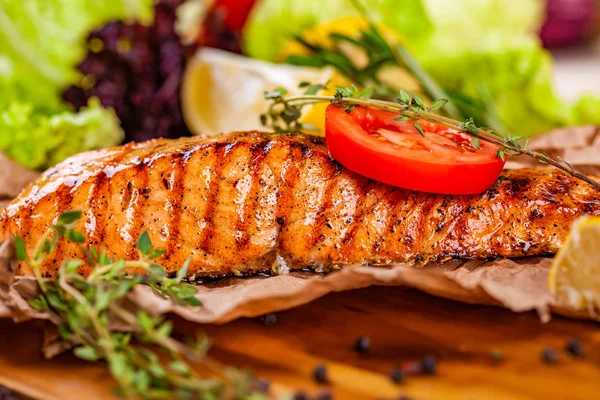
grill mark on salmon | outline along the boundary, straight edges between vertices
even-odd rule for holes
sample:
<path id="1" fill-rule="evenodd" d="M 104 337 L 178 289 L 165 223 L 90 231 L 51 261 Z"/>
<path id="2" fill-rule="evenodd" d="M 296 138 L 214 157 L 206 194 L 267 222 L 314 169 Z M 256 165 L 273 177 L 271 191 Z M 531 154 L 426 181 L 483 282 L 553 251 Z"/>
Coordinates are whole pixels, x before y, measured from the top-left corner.
<path id="1" fill-rule="evenodd" d="M 143 230 L 142 210 L 149 195 L 147 192 L 148 176 L 147 169 L 142 161 L 133 168 L 135 176 L 134 180 L 135 184 L 132 184 L 132 192 L 130 201 L 125 213 L 127 227 L 123 227 L 127 230 L 121 233 L 125 235 L 126 249 L 126 254 L 129 259 L 134 259 L 137 255 L 137 250 L 136 243 L 137 239 Z"/>
<path id="2" fill-rule="evenodd" d="M 90 243 L 106 247 L 109 256 L 137 258 L 135 247 L 140 232 L 147 230 L 155 246 L 169 251 L 161 261 L 168 273 L 176 272 L 188 255 L 193 257 L 188 273 L 190 279 L 250 274 L 270 269 L 279 255 L 278 267 L 284 259 L 292 270 L 309 266 L 322 270 L 345 264 L 382 264 L 394 262 L 422 263 L 435 260 L 533 256 L 553 254 L 563 242 L 573 221 L 584 214 L 600 215 L 600 196 L 596 190 L 561 172 L 529 169 L 505 171 L 485 194 L 466 196 L 444 196 L 407 191 L 369 180 L 346 170 L 330 158 L 322 140 L 298 135 L 274 135 L 252 132 L 229 134 L 210 139 L 194 138 L 152 141 L 77 155 L 46 173 L 0 213 L 0 239 L 16 234 L 22 237 L 30 255 L 38 239 L 64 210 L 81 209 L 86 217 L 77 225 L 89 238 Z M 43 275 L 54 276 L 62 258 L 80 256 L 79 246 L 62 243 L 57 252 L 41 267 Z M 22 275 L 31 274 L 31 270 L 20 264 Z M 89 266 L 84 266 L 81 273 L 89 273 Z"/>
<path id="3" fill-rule="evenodd" d="M 285 259 L 289 259 L 290 250 L 288 243 L 285 239 L 290 233 L 290 226 L 289 221 L 296 198 L 296 194 L 298 183 L 300 179 L 301 170 L 300 168 L 302 163 L 295 160 L 302 159 L 304 151 L 298 143 L 292 142 L 289 148 L 289 152 L 285 160 L 286 165 L 282 180 L 278 190 L 278 198 L 276 216 L 276 222 L 278 226 L 277 244 L 277 248 L 280 249 L 281 257 Z"/>
<path id="4" fill-rule="evenodd" d="M 300 171 L 294 160 L 298 158 L 300 150 L 299 146 L 291 145 L 285 159 L 285 166 L 280 187 L 277 191 L 278 203 L 276 217 L 276 221 L 280 228 L 280 231 L 286 224 L 286 218 L 289 214 L 294 200 L 294 193 L 299 177 Z M 290 190 L 281 190 L 284 185 Z"/>
<path id="5" fill-rule="evenodd" d="M 119 164 L 127 155 L 127 149 L 131 146 L 125 146 L 122 152 L 115 151 L 103 160 L 104 162 L 103 167 L 96 176 L 93 189 L 90 193 L 91 204 L 90 209 L 94 219 L 94 227 L 87 232 L 90 243 L 100 247 L 103 244 L 107 219 L 107 208 L 110 182 L 107 173 L 110 169 Z M 69 163 L 68 159 L 65 163 Z"/>
<path id="6" fill-rule="evenodd" d="M 31 234 L 31 228 L 32 220 L 31 216 L 36 205 L 35 203 L 32 204 L 26 203 L 20 212 L 14 216 L 14 220 L 6 219 L 5 222 L 5 231 L 11 232 L 19 232 L 22 239 L 26 242 L 31 242 L 30 236 Z M 33 248 L 29 248 L 27 253 L 30 258 L 33 256 Z"/>
<path id="7" fill-rule="evenodd" d="M 83 232 L 89 241 L 90 245 L 94 245 L 94 237 L 96 229 L 96 216 L 94 212 L 94 206 L 96 199 L 95 195 L 97 191 L 98 179 L 93 179 L 92 177 L 89 187 L 87 200 L 85 204 L 84 203 L 85 211 L 83 217 L 85 222 L 84 223 L 84 228 Z"/>
<path id="8" fill-rule="evenodd" d="M 333 194 L 333 190 L 335 186 L 333 179 L 337 174 L 336 170 L 333 170 L 331 174 L 327 176 L 324 189 L 324 193 L 317 212 L 316 220 L 306 242 L 307 246 L 307 251 L 309 251 L 325 240 L 326 235 L 323 231 L 322 227 L 329 229 L 331 229 L 331 223 L 325 216 L 325 210 L 331 206 L 331 203 Z"/>
<path id="9" fill-rule="evenodd" d="M 376 232 L 378 237 L 372 242 L 372 251 L 377 254 L 382 253 L 383 255 L 383 245 L 386 240 L 386 233 L 389 229 L 389 227 L 393 222 L 389 215 L 392 213 L 392 204 L 390 199 L 391 187 L 385 187 L 388 191 L 384 193 L 380 201 L 375 205 L 374 210 L 378 228 Z M 389 259 L 389 256 L 385 257 Z"/>
<path id="10" fill-rule="evenodd" d="M 345 248 L 349 250 L 352 249 L 352 245 L 355 241 L 355 237 L 360 228 L 362 224 L 362 220 L 364 212 L 365 203 L 365 199 L 370 189 L 370 181 L 365 180 L 362 185 L 357 186 L 357 190 L 360 192 L 356 207 L 355 212 L 352 218 L 352 222 L 350 227 L 345 235 L 343 236 L 342 243 L 347 245 Z M 344 260 L 349 259 L 350 255 L 347 251 L 344 255 Z"/>
<path id="11" fill-rule="evenodd" d="M 231 148 L 231 144 L 223 143 L 217 143 L 214 149 L 215 154 L 214 179 L 210 181 L 209 194 L 207 200 L 205 212 L 203 219 L 205 222 L 205 227 L 202 233 L 204 235 L 198 247 L 206 252 L 210 252 L 210 246 L 214 233 L 214 223 L 215 205 L 220 186 L 219 181 L 222 177 L 222 173 L 227 160 L 228 151 L 227 148 Z"/>
<path id="12" fill-rule="evenodd" d="M 90 243 L 96 246 L 101 246 L 104 235 L 104 225 L 105 219 L 104 217 L 106 205 L 104 199 L 103 191 L 105 191 L 106 180 L 106 176 L 104 172 L 101 172 L 96 178 L 92 192 L 90 193 L 91 203 L 91 213 L 95 221 L 92 229 L 88 232 L 90 241 Z"/>
<path id="13" fill-rule="evenodd" d="M 263 163 L 271 147 L 268 141 L 263 141 L 249 146 L 249 150 L 251 154 L 251 160 L 248 174 L 250 187 L 247 192 L 246 198 L 258 204 L 258 199 L 257 194 L 261 185 L 259 173 L 263 166 Z M 234 224 L 236 232 L 235 242 L 237 251 L 243 251 L 249 246 L 250 238 L 249 233 L 247 229 L 252 221 L 253 217 L 253 210 L 248 207 L 244 207 L 237 214 L 237 218 Z"/>
<path id="14" fill-rule="evenodd" d="M 179 223 L 181 215 L 181 210 L 180 206 L 182 201 L 183 193 L 183 178 L 185 174 L 186 164 L 181 153 L 176 153 L 173 157 L 171 164 L 172 165 L 172 169 L 168 183 L 169 201 L 171 207 L 170 219 L 168 223 L 169 238 L 167 244 L 166 252 L 163 258 L 168 259 L 171 255 L 178 241 L 180 228 Z"/>

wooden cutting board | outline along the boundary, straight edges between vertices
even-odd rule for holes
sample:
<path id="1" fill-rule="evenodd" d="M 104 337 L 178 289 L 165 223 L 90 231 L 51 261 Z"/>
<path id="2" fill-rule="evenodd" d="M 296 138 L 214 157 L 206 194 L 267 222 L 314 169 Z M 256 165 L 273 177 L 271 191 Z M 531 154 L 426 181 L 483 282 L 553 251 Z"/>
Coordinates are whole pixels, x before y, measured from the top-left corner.
<path id="1" fill-rule="evenodd" d="M 466 305 L 429 296 L 412 290 L 390 287 L 374 287 L 366 289 L 331 294 L 304 306 L 278 314 L 278 322 L 273 326 L 265 326 L 259 319 L 243 319 L 221 326 L 198 326 L 176 319 L 177 331 L 190 334 L 199 330 L 206 331 L 214 343 L 212 356 L 230 364 L 252 369 L 257 375 L 271 379 L 275 393 L 280 394 L 300 389 L 315 395 L 322 389 L 310 379 L 313 366 L 321 362 L 328 367 L 335 399 L 392 398 L 404 393 L 415 399 L 597 399 L 600 391 L 600 327 L 597 323 L 569 320 L 557 317 L 547 324 L 542 324 L 534 313 L 518 314 L 492 307 Z M 52 360 L 44 360 L 40 355 L 41 335 L 37 322 L 17 325 L 5 320 L 0 322 L 0 382 L 36 399 L 51 400 L 98 400 L 111 398 L 113 383 L 101 364 L 84 362 L 67 353 Z M 409 376 L 402 385 L 394 385 L 387 377 L 392 366 L 419 359 L 426 354 L 434 354 L 439 362 L 438 374 L 431 377 Z M 561 349 L 571 336 L 582 340 L 586 357 L 574 360 Z M 540 353 L 546 345 L 559 349 L 559 361 L 555 366 L 540 362 Z M 352 347 L 358 336 L 368 336 L 372 343 L 371 353 L 364 355 L 357 354 Z M 490 353 L 493 349 L 504 353 L 504 360 L 496 363 Z"/>

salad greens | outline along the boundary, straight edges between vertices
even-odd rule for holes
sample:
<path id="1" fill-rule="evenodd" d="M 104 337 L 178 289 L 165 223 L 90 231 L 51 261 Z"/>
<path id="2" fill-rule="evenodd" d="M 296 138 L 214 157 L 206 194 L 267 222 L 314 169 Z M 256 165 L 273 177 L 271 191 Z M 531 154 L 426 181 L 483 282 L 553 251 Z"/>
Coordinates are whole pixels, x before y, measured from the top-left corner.
<path id="1" fill-rule="evenodd" d="M 14 101 L 7 104 L 0 104 L 0 147 L 6 156 L 29 168 L 36 169 L 42 169 L 55 164 L 76 153 L 87 150 L 111 146 L 120 143 L 123 139 L 123 134 L 120 128 L 118 118 L 111 109 L 103 109 L 94 101 L 89 106 L 76 113 L 57 108 L 55 112 L 49 113 L 41 112 L 28 102 Z"/>
<path id="2" fill-rule="evenodd" d="M 113 18 L 139 18 L 148 22 L 152 16 L 152 0 L 109 0 L 101 1 L 73 0 L 66 2 L 58 0 L 0 0 L 0 149 L 9 156 L 31 168 L 45 168 L 76 152 L 119 143 L 123 137 L 119 122 L 111 111 L 94 105 L 80 113 L 74 113 L 61 101 L 60 94 L 65 87 L 76 82 L 80 79 L 74 68 L 86 52 L 84 38 L 91 29 Z"/>
<path id="3" fill-rule="evenodd" d="M 552 61 L 550 55 L 541 46 L 535 33 L 543 16 L 543 2 L 536 0 L 523 0 L 507 6 L 504 0 L 458 0 L 450 2 L 442 0 L 415 0 L 398 2 L 393 0 L 363 0 L 371 19 L 393 30 L 401 41 L 409 46 L 410 51 L 424 69 L 465 113 L 477 117 L 481 110 L 490 109 L 496 115 L 478 120 L 496 119 L 513 135 L 530 135 L 544 132 L 556 127 L 576 124 L 597 123 L 600 99 L 590 96 L 572 106 L 557 96 L 552 83 Z M 301 35 L 304 29 L 344 17 L 358 14 L 350 0 L 328 0 L 326 8 L 320 0 L 262 0 L 250 16 L 245 33 L 245 49 L 250 56 L 270 60 L 276 59 L 285 43 L 294 36 Z"/>
<path id="4" fill-rule="evenodd" d="M 589 124 L 600 126 L 600 98 L 593 95 L 587 94 L 580 97 L 580 98 L 575 106 L 574 111 L 573 117 L 576 125 L 580 125 Z"/>

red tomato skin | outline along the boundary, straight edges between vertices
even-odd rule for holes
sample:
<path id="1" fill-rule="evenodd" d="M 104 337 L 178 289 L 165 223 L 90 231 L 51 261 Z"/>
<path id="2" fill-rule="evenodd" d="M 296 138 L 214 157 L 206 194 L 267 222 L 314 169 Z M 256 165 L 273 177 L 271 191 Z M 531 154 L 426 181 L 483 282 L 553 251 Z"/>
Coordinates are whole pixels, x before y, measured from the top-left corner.
<path id="1" fill-rule="evenodd" d="M 214 5 L 215 9 L 221 9 L 225 14 L 224 24 L 229 29 L 235 31 L 241 31 L 256 1 L 257 0 L 216 0 Z"/>
<path id="2" fill-rule="evenodd" d="M 364 137 L 369 135 L 363 128 L 365 124 L 373 123 L 385 125 L 395 118 L 396 114 L 378 110 L 356 108 L 352 113 L 347 113 L 341 108 L 330 104 L 326 113 L 326 140 L 328 149 L 332 157 L 350 170 L 371 179 L 406 189 L 439 194 L 475 194 L 484 192 L 496 181 L 504 166 L 505 162 L 496 157 L 483 157 L 476 163 L 471 164 L 465 163 L 458 164 L 438 162 L 435 156 L 418 160 L 402 158 L 385 148 L 391 144 L 383 141 L 380 146 L 364 143 Z M 495 149 L 485 148 L 488 152 Z M 433 130 L 431 126 L 426 126 Z"/>

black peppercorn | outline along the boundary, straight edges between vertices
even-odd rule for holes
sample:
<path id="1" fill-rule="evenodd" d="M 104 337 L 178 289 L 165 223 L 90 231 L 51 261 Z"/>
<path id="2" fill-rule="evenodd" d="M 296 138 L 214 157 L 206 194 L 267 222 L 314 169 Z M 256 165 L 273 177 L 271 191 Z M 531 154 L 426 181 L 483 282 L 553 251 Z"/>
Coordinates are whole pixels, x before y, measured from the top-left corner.
<path id="1" fill-rule="evenodd" d="M 315 366 L 313 370 L 313 377 L 316 382 L 323 384 L 323 383 L 327 383 L 328 379 L 327 373 L 327 369 L 324 365 L 320 364 L 316 366 Z"/>
<path id="2" fill-rule="evenodd" d="M 371 345 L 370 339 L 367 337 L 360 337 L 356 340 L 354 348 L 357 352 L 363 354 L 368 353 L 370 349 Z"/>
<path id="3" fill-rule="evenodd" d="M 430 375 L 434 375 L 436 372 L 437 366 L 437 362 L 434 356 L 430 355 L 427 355 L 422 359 L 421 364 L 421 371 L 423 374 Z"/>
<path id="4" fill-rule="evenodd" d="M 278 320 L 276 314 L 272 313 L 268 314 L 266 314 L 260 317 L 261 320 L 263 324 L 267 326 L 271 326 L 277 323 Z"/>
<path id="5" fill-rule="evenodd" d="M 545 347 L 547 348 L 544 348 L 541 354 L 541 358 L 544 363 L 550 364 L 554 364 L 558 362 L 558 353 L 555 349 L 550 347 Z"/>
<path id="6" fill-rule="evenodd" d="M 568 353 L 572 356 L 575 357 L 579 357 L 583 356 L 583 352 L 582 343 L 578 340 L 573 338 L 569 340 L 568 340 L 565 348 L 567 352 Z"/>
<path id="7" fill-rule="evenodd" d="M 397 384 L 402 383 L 404 379 L 404 373 L 400 368 L 396 367 L 392 368 L 389 374 L 389 377 L 392 381 L 393 382 Z"/>

